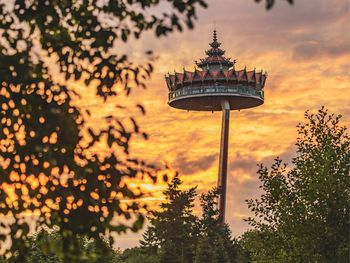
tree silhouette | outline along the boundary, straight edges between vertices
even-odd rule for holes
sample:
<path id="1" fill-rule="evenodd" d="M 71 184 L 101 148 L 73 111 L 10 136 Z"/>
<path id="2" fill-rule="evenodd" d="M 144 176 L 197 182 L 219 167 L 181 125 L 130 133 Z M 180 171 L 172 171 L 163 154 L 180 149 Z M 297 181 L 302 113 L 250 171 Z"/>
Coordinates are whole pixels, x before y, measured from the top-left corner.
<path id="1" fill-rule="evenodd" d="M 106 116 L 107 128 L 90 127 L 87 122 L 90 112 L 77 106 L 75 101 L 80 95 L 71 87 L 74 82 L 85 83 L 86 89 L 96 88 L 96 96 L 107 102 L 110 97 L 122 94 L 128 95 L 133 87 L 145 87 L 145 81 L 153 71 L 149 50 L 146 55 L 150 58 L 147 64 L 139 65 L 130 60 L 126 54 L 116 53 L 118 41 L 127 41 L 132 37 L 139 38 L 144 31 L 153 31 L 158 38 L 185 26 L 192 28 L 198 6 L 206 7 L 203 0 L 185 1 L 181 0 L 159 1 L 136 0 L 130 1 L 49 1 L 45 0 L 33 1 L 16 0 L 0 3 L 0 91 L 1 119 L 0 140 L 0 215 L 11 220 L 2 222 L 0 227 L 6 229 L 0 235 L 2 241 L 6 240 L 6 230 L 12 241 L 12 247 L 6 251 L 8 256 L 16 254 L 20 258 L 25 256 L 20 253 L 28 243 L 29 225 L 34 224 L 34 231 L 44 226 L 50 228 L 57 226 L 62 237 L 65 262 L 78 262 L 80 256 L 74 239 L 77 234 L 87 235 L 97 240 L 114 232 L 120 233 L 129 229 L 135 231 L 141 228 L 144 220 L 141 211 L 148 208 L 134 200 L 143 194 L 130 188 L 126 179 L 147 176 L 156 181 L 157 169 L 140 159 L 133 158 L 129 152 L 129 142 L 136 134 L 147 138 L 133 117 L 121 120 L 114 116 Z M 152 12 L 162 2 L 167 2 L 170 8 L 161 14 Z M 98 155 L 95 149 L 97 144 L 105 144 L 107 155 Z M 26 220 L 27 214 L 35 216 L 31 223 Z M 115 217 L 125 219 L 126 223 L 117 223 Z M 136 106 L 144 113 L 142 105 Z"/>

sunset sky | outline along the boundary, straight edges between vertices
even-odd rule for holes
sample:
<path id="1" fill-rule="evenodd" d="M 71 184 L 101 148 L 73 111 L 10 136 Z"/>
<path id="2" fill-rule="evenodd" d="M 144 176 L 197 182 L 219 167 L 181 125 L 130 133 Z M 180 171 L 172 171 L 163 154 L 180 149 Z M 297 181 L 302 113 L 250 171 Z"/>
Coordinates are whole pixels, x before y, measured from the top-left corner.
<path id="1" fill-rule="evenodd" d="M 200 193 L 215 186 L 217 177 L 221 119 L 221 113 L 201 112 L 188 112 L 175 109 L 167 106 L 167 90 L 164 79 L 164 74 L 185 68 L 193 71 L 194 61 L 203 57 L 211 38 L 215 22 L 219 40 L 227 56 L 237 60 L 237 68 L 264 69 L 269 73 L 265 88 L 265 104 L 256 108 L 231 113 L 230 129 L 227 222 L 236 236 L 242 234 L 249 226 L 242 220 L 250 215 L 244 200 L 259 196 L 259 183 L 256 164 L 261 162 L 269 166 L 277 155 L 289 163 L 295 151 L 294 144 L 297 135 L 295 126 L 303 119 L 303 113 L 308 109 L 315 111 L 324 104 L 331 112 L 343 115 L 343 124 L 349 126 L 350 120 L 350 51 L 350 21 L 349 0 L 296 0 L 292 7 L 285 1 L 278 1 L 272 11 L 266 11 L 263 4 L 257 4 L 252 0 L 210 0 L 208 9 L 199 11 L 195 30 L 172 34 L 165 38 L 157 39 L 151 34 L 121 47 L 136 61 L 142 61 L 145 50 L 152 49 L 159 58 L 154 63 L 155 71 L 145 90 L 134 90 L 128 103 L 141 103 L 146 107 L 147 115 L 138 117 L 140 125 L 151 136 L 148 141 L 134 140 L 131 147 L 132 154 L 143 158 L 151 163 L 162 164 L 166 163 L 179 171 L 185 188 L 197 185 Z M 100 125 L 101 117 L 112 114 L 118 114 L 114 104 L 121 100 L 125 103 L 125 98 L 118 97 L 104 104 L 92 94 L 84 94 L 84 105 L 93 112 L 91 123 Z M 142 233 L 129 234 L 117 238 L 117 245 L 123 248 L 136 245 Z M 155 197 L 152 202 L 155 206 L 162 197 L 163 185 L 149 187 Z"/>

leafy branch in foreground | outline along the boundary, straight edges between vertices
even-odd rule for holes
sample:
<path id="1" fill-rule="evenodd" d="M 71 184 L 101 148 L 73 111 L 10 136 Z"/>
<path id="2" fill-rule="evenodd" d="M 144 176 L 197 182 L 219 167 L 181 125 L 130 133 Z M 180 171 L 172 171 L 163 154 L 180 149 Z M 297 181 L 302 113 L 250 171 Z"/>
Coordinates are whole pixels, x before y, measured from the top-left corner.
<path id="1" fill-rule="evenodd" d="M 43 227 L 51 228 L 58 227 L 58 233 L 63 237 L 64 262 L 81 262 L 74 236 L 82 234 L 97 240 L 114 232 L 120 233 L 130 229 L 135 232 L 142 227 L 147 207 L 135 200 L 143 195 L 140 191 L 129 188 L 128 180 L 137 177 L 143 178 L 148 176 L 156 182 L 158 169 L 129 154 L 129 143 L 135 135 L 147 138 L 131 115 L 119 120 L 116 116 L 108 116 L 100 122 L 100 127 L 91 127 L 88 123 L 90 111 L 78 106 L 76 102 L 80 95 L 73 87 L 78 82 L 82 89 L 96 89 L 97 98 L 103 98 L 106 106 L 110 97 L 123 94 L 128 95 L 132 87 L 144 87 L 153 70 L 150 57 L 147 63 L 139 65 L 130 60 L 126 54 L 118 53 L 118 41 L 128 41 L 131 36 L 139 38 L 143 32 L 153 31 L 157 37 L 186 27 L 193 28 L 197 8 L 206 6 L 202 0 L 186 1 L 181 0 L 161 1 L 136 0 L 132 1 L 30 1 L 16 0 L 0 3 L 0 91 L 1 119 L 0 140 L 0 214 L 2 222 L 0 240 L 4 242 L 7 230 L 13 245 L 7 249 L 7 256 L 17 255 L 19 261 L 23 260 L 31 225 L 36 232 Z M 168 3 L 171 8 L 160 14 L 154 11 L 161 2 Z M 96 145 L 104 145 L 105 154 L 97 154 Z M 34 215 L 29 223 L 26 215 Z"/>
<path id="2" fill-rule="evenodd" d="M 265 1 L 266 9 L 268 10 L 272 9 L 275 4 L 275 0 L 265 0 L 263 1 Z M 294 4 L 294 0 L 284 0 L 286 1 L 290 4 L 292 4 L 290 5 Z M 255 2 L 260 3 L 262 1 L 264 0 L 262 0 L 255 0 Z"/>

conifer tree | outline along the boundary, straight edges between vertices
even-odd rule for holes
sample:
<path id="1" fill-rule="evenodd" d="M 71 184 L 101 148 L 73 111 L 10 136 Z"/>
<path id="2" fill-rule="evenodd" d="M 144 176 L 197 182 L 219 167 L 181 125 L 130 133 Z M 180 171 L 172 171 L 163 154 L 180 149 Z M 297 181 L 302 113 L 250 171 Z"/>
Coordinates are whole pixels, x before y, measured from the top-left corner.
<path id="1" fill-rule="evenodd" d="M 214 257 L 211 262 L 215 263 L 248 262 L 248 259 L 240 258 L 241 250 L 236 240 L 232 238 L 232 233 L 227 224 L 222 224 L 219 219 L 218 199 L 220 193 L 218 189 L 211 189 L 207 194 L 202 194 L 200 198 L 202 210 L 202 217 L 200 221 L 201 231 L 201 236 L 197 250 L 195 262 L 206 262 L 204 261 L 200 261 L 210 254 Z M 211 251 L 205 251 L 205 247 L 209 247 Z"/>
<path id="2" fill-rule="evenodd" d="M 182 254 L 179 254 L 179 249 L 173 246 L 172 242 L 167 241 L 162 247 L 162 251 L 161 251 L 159 263 L 180 263 L 185 262 Z M 189 261 L 187 262 L 191 262 L 193 261 Z"/>
<path id="3" fill-rule="evenodd" d="M 208 237 L 204 238 L 205 237 L 201 238 L 199 242 L 196 250 L 195 263 L 201 263 L 214 262 L 216 256 L 213 248 L 209 243 Z"/>
<path id="4" fill-rule="evenodd" d="M 153 226 L 149 226 L 147 230 L 145 232 L 142 237 L 143 238 L 140 242 L 141 247 L 144 253 L 150 255 L 156 255 L 160 246 L 160 242 L 155 234 L 155 227 Z"/>
<path id="5" fill-rule="evenodd" d="M 160 262 L 175 262 L 188 263 L 193 262 L 198 236 L 199 230 L 197 217 L 193 213 L 194 201 L 196 194 L 196 189 L 195 187 L 188 190 L 182 190 L 179 188 L 182 183 L 178 176 L 175 176 L 172 181 L 168 184 L 168 188 L 163 192 L 167 201 L 161 204 L 161 211 L 153 212 L 150 220 L 150 224 L 144 236 L 144 240 L 141 242 L 141 246 L 146 249 L 158 247 L 161 259 Z"/>
<path id="6" fill-rule="evenodd" d="M 202 210 L 202 216 L 199 220 L 193 213 L 194 199 L 196 195 L 196 188 L 192 188 L 186 191 L 180 190 L 181 180 L 176 176 L 169 184 L 167 190 L 163 192 L 167 201 L 161 204 L 161 211 L 153 212 L 153 216 L 150 220 L 150 224 L 143 236 L 143 240 L 139 242 L 145 256 L 159 256 L 159 263 L 217 263 L 250 262 L 247 258 L 241 256 L 241 248 L 236 240 L 232 238 L 232 234 L 227 224 L 222 224 L 219 219 L 218 200 L 219 194 L 219 190 L 215 189 L 211 190 L 207 193 L 201 195 L 200 199 Z"/>

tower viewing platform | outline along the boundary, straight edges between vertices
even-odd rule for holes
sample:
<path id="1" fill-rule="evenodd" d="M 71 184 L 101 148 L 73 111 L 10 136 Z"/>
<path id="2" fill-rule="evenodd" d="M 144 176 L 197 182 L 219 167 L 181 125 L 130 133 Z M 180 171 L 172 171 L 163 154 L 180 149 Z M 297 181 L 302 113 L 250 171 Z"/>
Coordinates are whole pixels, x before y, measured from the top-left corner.
<path id="1" fill-rule="evenodd" d="M 226 196 L 228 164 L 228 152 L 229 130 L 230 111 L 235 110 L 246 109 L 258 106 L 264 103 L 264 88 L 267 76 L 267 73 L 262 71 L 258 72 L 255 69 L 247 72 L 246 68 L 239 70 L 235 69 L 235 61 L 225 57 L 225 51 L 220 48 L 221 44 L 218 42 L 216 30 L 214 30 L 212 43 L 210 43 L 210 49 L 205 52 L 207 56 L 196 63 L 197 67 L 193 72 L 189 71 L 177 72 L 165 76 L 166 83 L 169 91 L 168 104 L 172 107 L 185 110 L 202 111 L 222 111 L 222 124 L 219 163 L 218 180 L 218 187 L 220 190 L 220 199 L 219 203 L 220 215 L 220 222 L 225 223 Z"/>
<path id="2" fill-rule="evenodd" d="M 207 57 L 196 62 L 197 68 L 193 71 L 176 72 L 165 76 L 169 94 L 168 101 L 169 105 L 175 108 L 187 110 L 202 111 L 222 111 L 221 101 L 224 99 L 229 102 L 231 110 L 245 109 L 258 106 L 264 103 L 264 93 L 263 89 L 266 81 L 267 74 L 262 71 L 258 72 L 254 70 L 248 72 L 246 68 L 239 70 L 234 69 L 236 60 L 232 61 L 224 56 L 225 51 L 220 49 L 221 43 L 218 42 L 216 31 L 214 29 L 213 40 L 210 44 L 210 49 L 206 51 Z"/>

